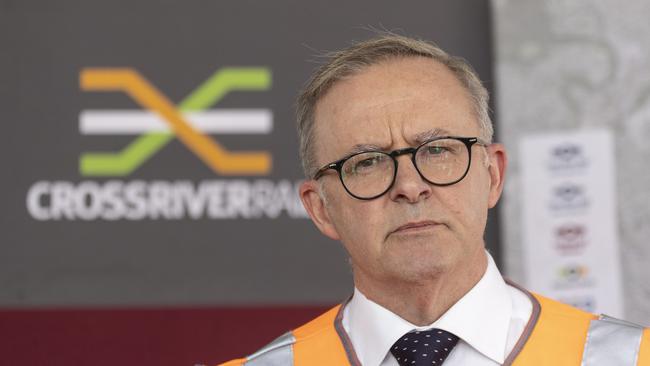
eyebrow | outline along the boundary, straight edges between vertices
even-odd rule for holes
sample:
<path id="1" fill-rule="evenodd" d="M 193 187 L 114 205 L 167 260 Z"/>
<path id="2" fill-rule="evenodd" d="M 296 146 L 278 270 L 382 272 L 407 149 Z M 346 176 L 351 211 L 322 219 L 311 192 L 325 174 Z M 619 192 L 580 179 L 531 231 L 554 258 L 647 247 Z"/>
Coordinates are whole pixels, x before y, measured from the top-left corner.
<path id="1" fill-rule="evenodd" d="M 364 152 L 371 152 L 378 151 L 382 152 L 387 150 L 386 149 L 374 144 L 356 144 L 348 150 L 347 151 L 339 160 L 342 160 L 350 157 L 353 155 Z"/>
<path id="2" fill-rule="evenodd" d="M 430 130 L 416 134 L 414 140 L 417 145 L 421 144 L 436 137 L 447 136 L 451 135 L 452 134 L 448 131 L 444 129 L 439 128 L 435 128 Z"/>
<path id="3" fill-rule="evenodd" d="M 416 134 L 413 140 L 418 145 L 419 145 L 431 139 L 442 136 L 450 135 L 449 131 L 439 128 L 436 128 Z M 363 152 L 374 151 L 387 151 L 387 148 L 382 147 L 374 144 L 357 144 L 350 148 L 347 152 L 343 157 L 343 159 L 355 154 Z"/>

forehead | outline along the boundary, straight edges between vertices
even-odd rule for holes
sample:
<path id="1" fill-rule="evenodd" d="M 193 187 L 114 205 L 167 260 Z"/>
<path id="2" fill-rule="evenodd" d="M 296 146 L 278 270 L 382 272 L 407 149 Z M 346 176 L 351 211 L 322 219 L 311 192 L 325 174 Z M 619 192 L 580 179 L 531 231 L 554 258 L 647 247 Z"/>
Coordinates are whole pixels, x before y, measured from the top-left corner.
<path id="1" fill-rule="evenodd" d="M 368 67 L 354 75 L 338 82 L 316 104 L 315 119 L 316 147 L 317 155 L 328 161 L 338 158 L 356 145 L 373 145 L 387 150 L 405 145 L 415 145 L 417 137 L 434 130 L 443 133 L 461 136 L 478 136 L 478 125 L 468 93 L 453 73 L 445 66 L 433 60 L 422 57 L 410 57 L 389 60 Z"/>

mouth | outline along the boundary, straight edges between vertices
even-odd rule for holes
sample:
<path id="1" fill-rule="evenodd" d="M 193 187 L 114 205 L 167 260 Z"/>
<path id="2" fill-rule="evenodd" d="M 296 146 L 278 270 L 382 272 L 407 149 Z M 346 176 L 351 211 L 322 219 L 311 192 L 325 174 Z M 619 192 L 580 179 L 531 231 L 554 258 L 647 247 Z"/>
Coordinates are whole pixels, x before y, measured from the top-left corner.
<path id="1" fill-rule="evenodd" d="M 398 234 L 416 233 L 433 229 L 443 224 L 434 221 L 428 220 L 424 220 L 426 221 L 409 222 L 405 224 L 400 226 L 394 230 L 387 235 Z"/>

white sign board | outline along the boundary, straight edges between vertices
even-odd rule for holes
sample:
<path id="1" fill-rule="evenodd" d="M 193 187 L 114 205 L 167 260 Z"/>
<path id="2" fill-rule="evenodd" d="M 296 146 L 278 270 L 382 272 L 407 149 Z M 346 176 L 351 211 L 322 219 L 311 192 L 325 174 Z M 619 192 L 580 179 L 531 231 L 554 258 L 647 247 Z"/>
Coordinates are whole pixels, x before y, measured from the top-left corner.
<path id="1" fill-rule="evenodd" d="M 521 203 L 523 218 L 523 239 L 527 287 L 536 292 L 588 311 L 622 317 L 623 310 L 616 212 L 614 150 L 612 134 L 606 130 L 580 130 L 529 136 L 522 139 L 520 144 L 521 188 Z"/>

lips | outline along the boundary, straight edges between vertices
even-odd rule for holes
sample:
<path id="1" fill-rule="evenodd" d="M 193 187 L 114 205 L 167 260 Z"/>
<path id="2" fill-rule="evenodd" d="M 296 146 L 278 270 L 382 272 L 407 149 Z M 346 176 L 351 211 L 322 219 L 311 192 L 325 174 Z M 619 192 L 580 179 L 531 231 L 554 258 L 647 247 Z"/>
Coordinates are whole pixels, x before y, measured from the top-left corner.
<path id="1" fill-rule="evenodd" d="M 423 220 L 425 221 L 409 222 L 400 226 L 391 232 L 389 234 L 404 232 L 409 231 L 416 231 L 419 229 L 424 229 L 435 226 L 436 225 L 440 225 L 440 223 L 434 221 L 428 220 Z"/>

